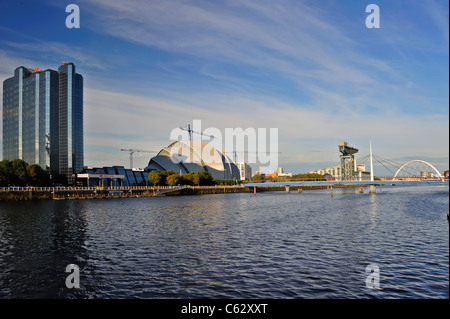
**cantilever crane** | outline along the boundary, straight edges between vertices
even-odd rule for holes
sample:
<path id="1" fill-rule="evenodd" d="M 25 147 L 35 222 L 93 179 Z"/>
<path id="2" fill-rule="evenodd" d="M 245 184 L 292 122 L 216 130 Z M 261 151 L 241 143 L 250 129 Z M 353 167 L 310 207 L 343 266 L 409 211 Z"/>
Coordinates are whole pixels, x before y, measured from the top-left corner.
<path id="1" fill-rule="evenodd" d="M 154 153 L 158 153 L 154 151 L 145 150 L 129 149 L 120 149 L 121 153 L 123 151 L 128 151 L 130 154 L 130 169 L 134 168 L 133 167 L 133 154 L 136 152 L 141 152 Z"/>
<path id="2" fill-rule="evenodd" d="M 214 139 L 214 136 L 212 135 L 205 134 L 201 132 L 198 132 L 191 130 L 190 124 L 189 123 L 187 128 L 184 128 L 180 126 L 179 129 L 186 131 L 188 131 L 189 135 L 189 140 L 192 141 L 192 133 L 194 133 L 208 137 L 212 139 Z"/>

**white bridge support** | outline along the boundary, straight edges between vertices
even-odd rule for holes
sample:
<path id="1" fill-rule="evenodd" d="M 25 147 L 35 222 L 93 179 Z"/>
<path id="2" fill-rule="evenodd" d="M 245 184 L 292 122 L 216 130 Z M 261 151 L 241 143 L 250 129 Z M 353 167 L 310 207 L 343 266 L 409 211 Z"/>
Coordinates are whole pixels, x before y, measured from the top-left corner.
<path id="1" fill-rule="evenodd" d="M 431 169 L 432 168 L 439 178 L 439 180 L 440 178 L 443 182 L 444 178 L 435 167 L 431 164 L 425 161 L 419 160 L 413 160 L 404 164 L 398 169 L 393 178 L 393 182 L 395 180 L 397 176 L 402 170 L 404 168 L 410 164 L 415 163 L 420 163 L 428 165 Z"/>

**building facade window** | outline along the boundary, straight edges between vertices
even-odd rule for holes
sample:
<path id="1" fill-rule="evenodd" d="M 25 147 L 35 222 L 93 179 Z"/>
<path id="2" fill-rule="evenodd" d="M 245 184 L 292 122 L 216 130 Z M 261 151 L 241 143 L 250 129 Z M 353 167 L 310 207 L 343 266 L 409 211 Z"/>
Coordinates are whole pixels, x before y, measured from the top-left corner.
<path id="1" fill-rule="evenodd" d="M 10 160 L 18 158 L 23 160 L 30 164 L 37 164 L 51 173 L 66 176 L 69 180 L 84 168 L 83 125 L 83 77 L 75 72 L 75 66 L 71 63 L 63 63 L 57 71 L 48 69 L 44 71 L 34 70 L 22 66 L 15 69 L 14 76 L 3 81 L 3 158 Z"/>

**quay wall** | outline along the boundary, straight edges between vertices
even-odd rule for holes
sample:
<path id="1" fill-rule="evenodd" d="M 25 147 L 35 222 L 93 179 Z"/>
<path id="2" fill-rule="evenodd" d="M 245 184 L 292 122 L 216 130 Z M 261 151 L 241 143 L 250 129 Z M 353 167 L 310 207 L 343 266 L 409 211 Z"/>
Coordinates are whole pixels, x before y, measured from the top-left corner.
<path id="1" fill-rule="evenodd" d="M 141 187 L 119 188 L 108 189 L 94 188 L 58 188 L 48 187 L 50 188 L 18 187 L 0 188 L 0 201 L 42 200 L 43 199 L 52 200 L 75 199 L 100 199 L 123 198 L 153 197 L 166 196 L 193 195 L 215 194 L 234 193 L 254 193 L 254 187 L 232 186 L 199 186 L 189 187 Z M 296 192 L 299 190 L 326 189 L 327 185 L 293 185 L 288 187 L 290 192 Z M 256 192 L 286 191 L 286 186 L 257 186 Z M 333 188 L 367 187 L 367 185 L 334 185 Z"/>

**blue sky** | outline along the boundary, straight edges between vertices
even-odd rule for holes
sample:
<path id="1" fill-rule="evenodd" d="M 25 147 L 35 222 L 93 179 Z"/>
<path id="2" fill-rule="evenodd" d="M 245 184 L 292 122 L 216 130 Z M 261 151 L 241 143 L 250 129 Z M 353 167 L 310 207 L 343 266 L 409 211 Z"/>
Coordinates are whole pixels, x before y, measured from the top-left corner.
<path id="1" fill-rule="evenodd" d="M 133 148 L 157 151 L 169 143 L 170 131 L 198 119 L 202 120 L 202 128 L 279 128 L 279 164 L 288 172 L 298 173 L 339 164 L 337 142 L 343 140 L 360 149 L 357 158 L 368 154 L 371 140 L 375 155 L 403 162 L 409 159 L 427 159 L 441 171 L 449 168 L 449 19 L 448 0 L 349 1 L 345 0 L 239 1 L 208 1 L 204 0 L 150 1 L 140 0 L 122 1 L 100 0 L 62 1 L 1 0 L 0 5 L 0 81 L 10 77 L 17 66 L 57 69 L 62 61 L 73 62 L 85 80 L 85 165 L 101 166 L 114 164 L 128 166 L 129 156 L 118 148 Z M 79 5 L 81 17 L 79 30 L 65 27 L 66 6 L 71 3 Z M 380 29 L 368 29 L 365 24 L 367 14 L 364 9 L 372 2 L 380 7 Z M 145 166 L 151 154 L 142 153 L 135 158 L 135 166 Z"/>

